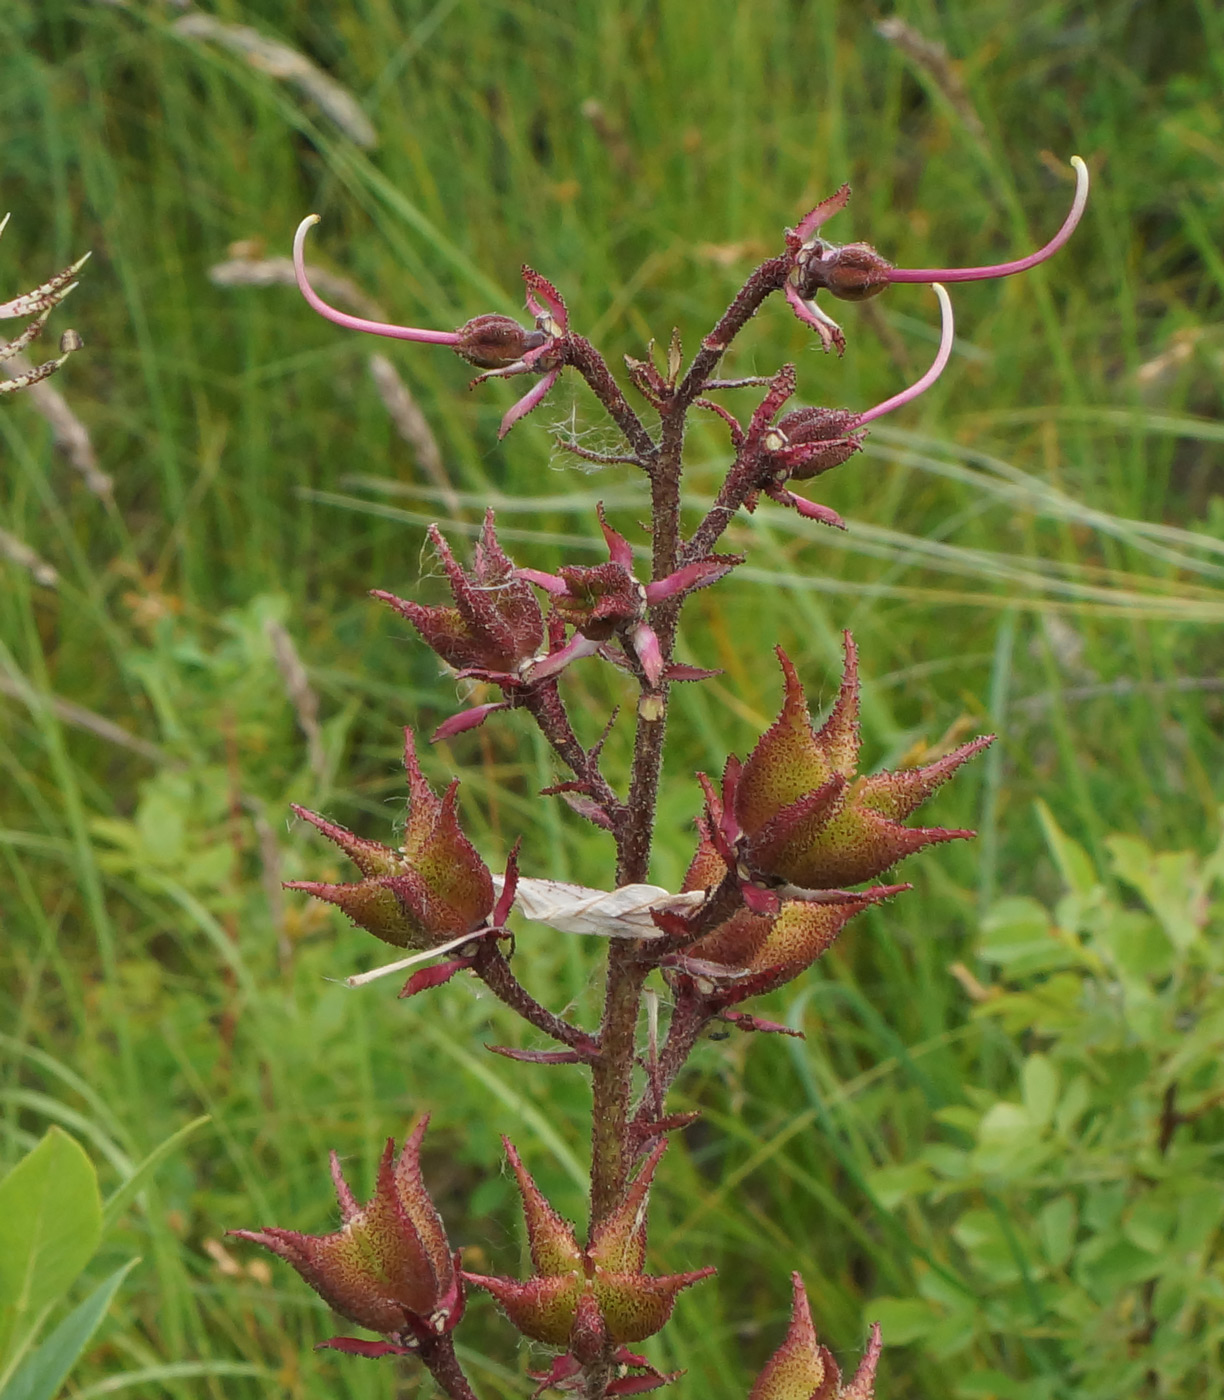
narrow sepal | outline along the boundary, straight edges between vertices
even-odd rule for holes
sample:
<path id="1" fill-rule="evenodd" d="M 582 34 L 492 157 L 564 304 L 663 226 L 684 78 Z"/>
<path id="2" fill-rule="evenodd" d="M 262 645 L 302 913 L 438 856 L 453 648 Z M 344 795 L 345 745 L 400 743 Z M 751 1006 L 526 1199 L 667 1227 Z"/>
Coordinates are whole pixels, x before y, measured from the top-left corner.
<path id="1" fill-rule="evenodd" d="M 594 798 L 581 793 L 562 790 L 557 793 L 562 799 L 576 814 L 602 829 L 610 831 L 614 830 L 614 825 L 610 817 Z"/>
<path id="2" fill-rule="evenodd" d="M 801 219 L 793 230 L 788 230 L 788 234 L 796 240 L 796 246 L 811 238 L 827 220 L 844 209 L 851 195 L 851 188 L 848 183 L 842 185 L 834 194 L 823 200 Z"/>
<path id="3" fill-rule="evenodd" d="M 932 763 L 919 768 L 884 772 L 865 778 L 858 787 L 856 799 L 861 805 L 894 820 L 901 820 L 907 817 L 923 803 L 967 761 L 991 745 L 995 736 L 987 735 L 971 741 Z"/>
<path id="4" fill-rule="evenodd" d="M 843 632 L 844 666 L 837 701 L 815 737 L 832 768 L 849 778 L 853 776 L 857 767 L 860 749 L 859 704 L 859 680 L 857 647 L 850 632 Z"/>
<path id="5" fill-rule="evenodd" d="M 524 263 L 520 271 L 526 287 L 526 298 L 528 307 L 537 318 L 547 315 L 554 323 L 554 327 L 548 328 L 551 335 L 563 335 L 568 328 L 568 312 L 564 300 L 551 282 Z"/>
<path id="6" fill-rule="evenodd" d="M 845 521 L 835 510 L 822 504 L 797 495 L 776 484 L 770 484 L 765 489 L 765 494 L 782 505 L 796 510 L 801 516 L 835 528 L 844 530 L 848 528 Z"/>
<path id="7" fill-rule="evenodd" d="M 431 737 L 431 744 L 455 737 L 459 734 L 481 726 L 492 713 L 509 708 L 505 701 L 484 704 L 459 712 L 445 720 L 436 728 Z"/>
<path id="8" fill-rule="evenodd" d="M 930 845 L 972 837 L 972 831 L 958 829 L 905 827 L 857 804 L 853 790 L 840 813 L 824 827 L 810 847 L 775 867 L 770 873 L 802 887 L 816 889 L 849 885 L 874 879 L 905 858 Z"/>
<path id="9" fill-rule="evenodd" d="M 456 958 L 419 969 L 410 976 L 398 994 L 398 999 L 408 999 L 420 993 L 444 984 L 453 978 L 458 972 L 470 969 L 473 964 L 473 958 Z"/>
<path id="10" fill-rule="evenodd" d="M 330 840 L 342 849 L 366 876 L 392 875 L 403 869 L 403 858 L 395 851 L 381 843 L 357 837 L 345 828 L 299 805 L 291 804 L 291 810 L 299 817 L 311 824 Z"/>
<path id="11" fill-rule="evenodd" d="M 878 1323 L 872 1322 L 869 1341 L 861 1361 L 849 1383 L 842 1390 L 838 1400 L 874 1400 L 874 1383 L 879 1360 L 882 1350 L 881 1328 Z"/>
<path id="12" fill-rule="evenodd" d="M 835 350 L 839 356 L 844 354 L 846 347 L 845 335 L 838 323 L 821 309 L 813 297 L 804 298 L 797 289 L 792 281 L 788 279 L 784 289 L 787 300 L 798 319 L 816 331 L 824 351 Z"/>
<path id="13" fill-rule="evenodd" d="M 600 1271 L 595 1274 L 592 1287 L 608 1336 L 617 1343 L 631 1343 L 641 1341 L 659 1331 L 669 1319 L 678 1293 L 715 1273 L 715 1267 L 675 1275 L 651 1276 L 635 1273 L 618 1274 Z"/>
<path id="14" fill-rule="evenodd" d="M 627 539 L 609 525 L 602 501 L 597 503 L 596 511 L 600 526 L 609 550 L 610 561 L 632 574 L 633 564 L 633 556 L 632 549 Z"/>
<path id="15" fill-rule="evenodd" d="M 721 668 L 717 669 L 702 668 L 684 664 L 671 663 L 667 666 L 664 672 L 664 679 L 670 682 L 690 682 L 711 679 L 724 673 Z"/>
<path id="16" fill-rule="evenodd" d="M 579 1268 L 582 1258 L 573 1227 L 560 1216 L 542 1194 L 523 1164 L 513 1144 L 503 1136 L 503 1142 L 522 1197 L 531 1257 L 537 1271 L 544 1276 L 558 1276 Z"/>
<path id="17" fill-rule="evenodd" d="M 759 829 L 778 812 L 807 793 L 819 788 L 833 778 L 835 770 L 818 741 L 809 716 L 806 700 L 795 667 L 781 647 L 775 649 L 784 674 L 784 697 L 782 711 L 744 762 L 732 804 L 739 827 L 750 833 Z"/>
<path id="18" fill-rule="evenodd" d="M 515 1328 L 525 1336 L 553 1346 L 563 1347 L 568 1345 L 574 1317 L 583 1289 L 583 1280 L 577 1272 L 553 1276 L 538 1276 L 523 1282 L 502 1277 L 475 1275 L 465 1271 L 463 1277 L 465 1281 L 488 1292 L 500 1305 Z"/>
<path id="19" fill-rule="evenodd" d="M 383 1341 L 377 1341 L 346 1337 L 334 1337 L 313 1346 L 315 1351 L 329 1349 L 373 1359 L 379 1359 L 389 1356 L 411 1355 L 415 1349 Z"/>
<path id="20" fill-rule="evenodd" d="M 303 892 L 338 907 L 354 924 L 394 947 L 423 947 L 428 937 L 428 931 L 411 896 L 412 880 L 404 876 L 367 879 L 356 883 L 338 884 L 304 881 L 285 882 L 284 888 Z"/>
<path id="21" fill-rule="evenodd" d="M 552 1051 L 534 1050 L 488 1044 L 485 1048 L 498 1055 L 518 1062 L 551 1065 L 588 1063 L 595 1058 L 597 1052 L 593 1049 L 587 1054 L 574 1050 Z"/>
<path id="22" fill-rule="evenodd" d="M 498 432 L 499 441 L 505 437 L 516 423 L 526 416 L 543 401 L 554 386 L 560 374 L 560 367 L 550 370 L 506 412 L 501 421 Z"/>
<path id="23" fill-rule="evenodd" d="M 639 1273 L 644 1266 L 646 1247 L 646 1215 L 653 1176 L 668 1145 L 665 1139 L 655 1147 L 630 1185 L 620 1206 L 594 1233 L 588 1253 L 591 1259 L 602 1268 L 619 1273 Z"/>
<path id="24" fill-rule="evenodd" d="M 711 585 L 723 577 L 744 560 L 742 556 L 722 556 L 712 555 L 684 566 L 664 579 L 645 586 L 646 601 L 652 605 L 667 598 L 692 592 Z"/>
<path id="25" fill-rule="evenodd" d="M 719 1019 L 745 1032 L 784 1034 L 796 1038 L 805 1038 L 804 1032 L 777 1022 L 757 1017 L 747 1013 L 725 1010 L 720 1014 Z"/>
<path id="26" fill-rule="evenodd" d="M 837 1395 L 840 1373 L 832 1355 L 818 1342 L 801 1276 L 796 1272 L 792 1275 L 793 1295 L 791 1319 L 785 1341 L 769 1360 L 753 1386 L 749 1400 L 832 1400 Z"/>

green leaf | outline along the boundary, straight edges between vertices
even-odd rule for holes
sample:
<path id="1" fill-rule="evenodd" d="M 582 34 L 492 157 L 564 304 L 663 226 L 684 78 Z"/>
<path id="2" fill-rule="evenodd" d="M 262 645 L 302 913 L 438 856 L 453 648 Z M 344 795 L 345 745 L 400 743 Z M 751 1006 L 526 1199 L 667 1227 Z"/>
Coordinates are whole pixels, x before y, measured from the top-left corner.
<path id="1" fill-rule="evenodd" d="M 1142 842 L 1132 837 L 1117 834 L 1106 840 L 1119 878 L 1138 892 L 1161 924 L 1171 943 L 1181 952 L 1188 948 L 1201 936 L 1206 917 L 1204 881 L 1200 860 L 1193 852 L 1171 852 L 1155 854 Z"/>
<path id="2" fill-rule="evenodd" d="M 1055 1116 L 1055 1130 L 1061 1135 L 1066 1136 L 1072 1132 L 1089 1107 L 1090 1101 L 1090 1089 L 1087 1077 L 1080 1075 L 1071 1081 L 1058 1104 Z"/>
<path id="3" fill-rule="evenodd" d="M 1033 973 L 1067 966 L 1075 961 L 1073 952 L 1058 939 L 1048 912 L 1040 903 L 1028 897 L 1007 897 L 997 901 L 982 918 L 979 953 L 984 960 L 1004 967 L 1012 979 Z"/>
<path id="4" fill-rule="evenodd" d="M 1077 1231 L 1077 1214 L 1076 1205 L 1072 1197 L 1064 1195 L 1049 1201 L 1038 1213 L 1036 1220 L 1036 1233 L 1044 1257 L 1054 1268 L 1062 1267 L 1070 1257 L 1073 1250 Z"/>
<path id="5" fill-rule="evenodd" d="M 149 1181 L 157 1169 L 166 1158 L 200 1128 L 210 1121 L 210 1115 L 202 1115 L 181 1128 L 154 1148 L 107 1200 L 103 1209 L 101 1225 L 103 1234 L 108 1233 L 115 1226 L 130 1203 Z"/>
<path id="6" fill-rule="evenodd" d="M 0 1181 L 0 1356 L 9 1355 L 12 1342 L 32 1326 L 41 1312 L 65 1293 L 94 1254 L 101 1237 L 101 1206 L 95 1169 L 80 1145 L 58 1127 L 51 1127 L 41 1142 Z"/>
<path id="7" fill-rule="evenodd" d="M 1120 1293 L 1152 1278 L 1159 1278 L 1166 1270 L 1159 1258 L 1123 1239 L 1102 1237 L 1081 1251 L 1075 1267 L 1077 1281 L 1103 1306 L 1112 1303 Z"/>
<path id="8" fill-rule="evenodd" d="M 1224 1210 L 1224 1206 L 1218 1181 L 1184 1178 L 1169 1185 L 1176 1190 L 1178 1214 L 1177 1230 L 1172 1242 L 1172 1250 L 1179 1255 L 1205 1248 L 1211 1236 L 1218 1229 Z"/>
<path id="9" fill-rule="evenodd" d="M 33 1354 L 26 1359 L 0 1392 L 0 1400 L 53 1400 L 71 1369 L 83 1352 L 106 1314 L 115 1294 L 126 1275 L 139 1261 L 134 1258 L 101 1283 L 62 1321 Z"/>
<path id="10" fill-rule="evenodd" d="M 982 1117 L 978 1126 L 978 1140 L 981 1147 L 1005 1153 L 1023 1145 L 1035 1135 L 1035 1126 L 1026 1107 L 1006 1101 L 998 1101 Z"/>
<path id="11" fill-rule="evenodd" d="M 1156 981 L 1168 975 L 1174 967 L 1174 951 L 1170 939 L 1154 919 L 1138 910 L 1124 910 L 1109 905 L 1108 916 L 1094 932 L 1094 943 L 1112 953 L 1121 974 L 1133 982 Z"/>
<path id="12" fill-rule="evenodd" d="M 1173 1191 L 1158 1188 L 1148 1192 L 1132 1204 L 1124 1214 L 1122 1228 L 1125 1238 L 1132 1244 L 1148 1253 L 1160 1256 L 1166 1255 L 1178 1215 L 1178 1198 L 1180 1183 L 1164 1183 L 1165 1187 L 1173 1186 Z"/>
<path id="13" fill-rule="evenodd" d="M 1046 1056 L 1038 1054 L 1029 1057 L 1025 1060 L 1021 1073 L 1022 1098 L 1030 1118 L 1037 1127 L 1044 1129 L 1051 1121 L 1058 1097 L 1059 1081 L 1056 1069 Z"/>
<path id="14" fill-rule="evenodd" d="M 1038 800 L 1035 805 L 1048 847 L 1067 889 L 1080 896 L 1089 896 L 1100 883 L 1091 860 L 1082 847 L 1062 831 L 1049 808 L 1043 801 Z"/>
<path id="15" fill-rule="evenodd" d="M 980 1271 L 991 1281 L 997 1283 L 1012 1283 L 1021 1276 L 1021 1269 L 1011 1245 L 998 1219 L 990 1210 L 972 1209 L 964 1213 L 952 1229 L 952 1235 Z"/>
<path id="16" fill-rule="evenodd" d="M 927 1166 L 920 1161 L 907 1164 L 885 1167 L 868 1174 L 867 1181 L 871 1192 L 886 1210 L 890 1210 L 903 1201 L 913 1196 L 923 1194 L 935 1184 L 935 1177 Z"/>

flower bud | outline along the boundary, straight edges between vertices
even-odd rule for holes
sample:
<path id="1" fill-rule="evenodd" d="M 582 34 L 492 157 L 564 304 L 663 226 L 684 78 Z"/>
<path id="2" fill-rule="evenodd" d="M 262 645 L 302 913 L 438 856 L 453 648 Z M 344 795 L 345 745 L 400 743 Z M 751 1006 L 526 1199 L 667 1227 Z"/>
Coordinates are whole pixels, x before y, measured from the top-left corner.
<path id="1" fill-rule="evenodd" d="M 784 897 L 811 903 L 813 892 L 825 892 L 818 903 L 841 903 L 844 899 L 883 897 L 878 890 L 847 896 L 842 888 L 876 878 L 904 857 L 928 845 L 972 836 L 972 831 L 907 827 L 900 824 L 968 759 L 991 743 L 994 736 L 984 736 L 921 768 L 858 777 L 859 742 L 857 657 L 852 639 L 847 632 L 845 669 L 838 699 L 820 730 L 814 728 L 795 669 L 783 650 L 777 649 L 785 680 L 784 709 L 744 763 L 728 758 L 720 798 L 702 775 L 707 792 L 706 816 L 698 822 L 701 842 L 685 880 L 684 889 L 713 889 L 727 871 L 734 876 L 752 913 L 775 916 L 780 910 L 774 889 Z"/>
<path id="2" fill-rule="evenodd" d="M 857 655 L 851 637 L 846 633 L 846 666 L 837 703 L 819 731 L 814 729 L 795 669 L 783 651 L 778 651 L 785 678 L 785 698 L 781 715 L 735 774 L 725 800 L 740 833 L 737 853 L 751 874 L 813 890 L 838 888 L 876 878 L 904 857 L 930 844 L 972 836 L 972 831 L 904 827 L 900 824 L 968 759 L 992 742 L 991 737 L 977 739 L 930 765 L 916 769 L 857 777 L 859 748 Z"/>
<path id="3" fill-rule="evenodd" d="M 365 878 L 353 884 L 290 882 L 285 888 L 301 890 L 337 906 L 356 924 L 393 946 L 425 950 L 485 926 L 496 898 L 490 872 L 459 827 L 456 812 L 457 779 L 440 800 L 423 777 L 416 755 L 412 730 L 407 730 L 404 762 L 409 781 L 410 801 L 403 847 L 398 851 L 362 838 L 302 807 L 293 810 L 334 842 L 356 863 Z"/>
<path id="4" fill-rule="evenodd" d="M 331 1169 L 344 1223 L 339 1231 L 320 1237 L 278 1228 L 228 1233 L 264 1246 L 287 1261 L 328 1304 L 347 1319 L 393 1340 L 387 1348 L 340 1337 L 325 1345 L 377 1356 L 415 1347 L 422 1339 L 450 1332 L 461 1318 L 464 1302 L 460 1279 L 442 1221 L 423 1183 L 420 1167 L 420 1145 L 429 1120 L 423 1119 L 394 1160 L 394 1141 L 388 1141 L 380 1162 L 374 1196 L 359 1208 L 342 1174 L 336 1153 L 331 1153 Z"/>
<path id="5" fill-rule="evenodd" d="M 818 407 L 805 407 L 788 412 L 764 434 L 764 446 L 770 459 L 777 462 L 786 479 L 807 480 L 842 464 L 862 448 L 862 436 L 854 432 L 859 416 L 847 410 L 836 410 Z"/>
<path id="6" fill-rule="evenodd" d="M 568 1349 L 579 1363 L 590 1364 L 611 1348 L 640 1341 L 658 1331 L 670 1317 L 676 1293 L 714 1272 L 711 1268 L 670 1276 L 652 1276 L 642 1273 L 646 1248 L 646 1207 L 653 1173 L 667 1144 L 660 1143 L 631 1184 L 619 1209 L 594 1231 L 589 1248 L 579 1247 L 574 1230 L 549 1204 L 523 1166 L 512 1144 L 505 1145 L 523 1200 L 534 1275 L 526 1281 L 464 1273 L 465 1279 L 493 1295 L 518 1331 L 535 1340 Z"/>
<path id="7" fill-rule="evenodd" d="M 445 569 L 455 601 L 454 607 L 422 605 L 379 590 L 372 594 L 411 621 L 427 644 L 449 665 L 464 674 L 503 685 L 519 685 L 521 669 L 543 649 L 545 634 L 543 615 L 529 585 L 518 577 L 514 564 L 502 550 L 495 534 L 493 510 L 489 509 L 475 553 L 473 570 L 469 573 L 459 565 L 436 526 L 430 526 L 429 538 Z"/>
<path id="8" fill-rule="evenodd" d="M 840 246 L 824 245 L 819 256 L 809 260 L 804 269 L 803 283 L 799 289 L 801 295 L 810 296 L 820 289 L 826 289 L 835 297 L 850 301 L 862 301 L 878 295 L 890 284 L 893 265 L 868 244 L 859 242 Z M 811 286 L 811 292 L 804 292 L 803 286 Z"/>
<path id="9" fill-rule="evenodd" d="M 499 369 L 519 362 L 527 352 L 542 347 L 546 342 L 547 336 L 539 329 L 527 330 L 510 317 L 498 314 L 484 314 L 470 320 L 458 330 L 459 339 L 454 348 L 457 354 L 476 367 L 484 369 Z"/>
<path id="10" fill-rule="evenodd" d="M 831 946 L 846 923 L 866 907 L 894 891 L 888 887 L 863 892 L 863 897 L 835 904 L 785 900 L 776 914 L 758 913 L 745 906 L 705 936 L 688 945 L 673 963 L 679 971 L 695 978 L 707 1004 L 725 1007 L 776 989 L 803 973 Z"/>
<path id="11" fill-rule="evenodd" d="M 796 1272 L 792 1277 L 793 1293 L 792 1316 L 785 1341 L 767 1363 L 754 1384 L 748 1400 L 874 1400 L 874 1378 L 880 1352 L 880 1333 L 878 1324 L 873 1324 L 871 1339 L 860 1366 L 849 1383 L 843 1387 L 839 1367 L 828 1349 L 818 1342 L 801 1276 Z"/>

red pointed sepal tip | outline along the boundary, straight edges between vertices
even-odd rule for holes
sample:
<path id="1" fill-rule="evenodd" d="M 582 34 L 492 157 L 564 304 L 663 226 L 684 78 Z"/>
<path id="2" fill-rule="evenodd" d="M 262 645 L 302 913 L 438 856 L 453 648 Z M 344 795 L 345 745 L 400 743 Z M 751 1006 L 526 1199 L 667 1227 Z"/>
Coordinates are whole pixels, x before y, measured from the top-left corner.
<path id="1" fill-rule="evenodd" d="M 573 1226 L 554 1209 L 541 1192 L 523 1163 L 513 1143 L 503 1136 L 502 1140 L 519 1189 L 523 1205 L 529 1244 L 533 1264 L 539 1274 L 551 1276 L 561 1275 L 580 1266 L 582 1257 Z"/>
<path id="2" fill-rule="evenodd" d="M 415 1348 L 402 1346 L 383 1341 L 377 1341 L 346 1337 L 334 1337 L 315 1345 L 314 1350 L 330 1349 L 353 1355 L 363 1356 L 372 1359 L 413 1354 Z"/>
<path id="3" fill-rule="evenodd" d="M 421 1141 L 429 1119 L 423 1118 L 396 1159 L 394 1140 L 388 1142 L 380 1160 L 375 1191 L 369 1201 L 359 1207 L 345 1181 L 333 1153 L 331 1166 L 344 1224 L 341 1230 L 320 1237 L 277 1228 L 254 1231 L 237 1230 L 228 1233 L 266 1247 L 292 1265 L 306 1282 L 336 1311 L 397 1347 L 413 1336 L 436 1336 L 453 1328 L 463 1313 L 463 1296 L 443 1224 L 422 1180 L 419 1160 Z M 342 1338 L 356 1347 L 380 1345 Z M 384 1350 L 363 1352 L 368 1355 L 391 1354 Z"/>
<path id="4" fill-rule="evenodd" d="M 420 969 L 411 975 L 398 994 L 398 999 L 406 999 L 425 991 L 444 984 L 453 978 L 458 972 L 471 969 L 474 959 L 470 957 L 452 959 Z"/>
<path id="5" fill-rule="evenodd" d="M 312 825 L 342 850 L 358 867 L 365 876 L 394 875 L 403 869 L 403 860 L 394 850 L 378 842 L 358 837 L 343 827 L 300 805 L 290 804 L 294 814 Z"/>
<path id="6" fill-rule="evenodd" d="M 805 1038 L 804 1032 L 784 1024 L 757 1017 L 749 1014 L 727 1010 L 722 1012 L 719 1019 L 746 1032 L 769 1033 L 781 1034 L 800 1039 Z"/>
<path id="7" fill-rule="evenodd" d="M 487 1044 L 486 1049 L 505 1058 L 520 1062 L 551 1065 L 589 1063 L 597 1056 L 597 1049 L 592 1042 L 591 1052 L 585 1053 L 575 1049 L 556 1051 L 535 1050 Z"/>
<path id="8" fill-rule="evenodd" d="M 831 1354 L 818 1340 L 801 1276 L 795 1272 L 792 1276 L 793 1297 L 790 1324 L 784 1342 L 767 1363 L 754 1384 L 748 1400 L 837 1400 L 840 1377 L 839 1369 Z"/>
<path id="9" fill-rule="evenodd" d="M 872 1322 L 871 1327 L 870 1338 L 862 1359 L 852 1379 L 842 1390 L 839 1400 L 875 1400 L 874 1383 L 882 1347 L 881 1329 L 879 1324 Z"/>
<path id="10" fill-rule="evenodd" d="M 569 1350 L 584 1365 L 606 1356 L 608 1347 L 638 1342 L 660 1330 L 670 1315 L 678 1292 L 714 1272 L 710 1269 L 659 1277 L 641 1273 L 645 1257 L 645 1208 L 651 1180 L 665 1144 L 658 1145 L 631 1184 L 622 1205 L 594 1233 L 590 1249 L 580 1249 L 573 1229 L 542 1196 L 510 1142 L 505 1145 L 522 1196 L 535 1275 L 524 1281 L 464 1273 L 466 1281 L 489 1292 L 503 1308 L 513 1325 L 527 1337 Z"/>

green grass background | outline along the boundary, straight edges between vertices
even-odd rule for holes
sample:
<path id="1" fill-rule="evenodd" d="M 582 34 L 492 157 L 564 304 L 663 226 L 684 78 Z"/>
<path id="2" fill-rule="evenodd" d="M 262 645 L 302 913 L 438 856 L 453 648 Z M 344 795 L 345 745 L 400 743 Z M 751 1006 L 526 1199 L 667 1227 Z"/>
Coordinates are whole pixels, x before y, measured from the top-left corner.
<path id="1" fill-rule="evenodd" d="M 868 239 L 901 265 L 978 263 L 1028 250 L 1063 218 L 1076 151 L 1096 177 L 1086 221 L 1059 259 L 1024 278 L 957 289 L 958 352 L 935 390 L 873 431 L 868 450 L 813 491 L 852 522 L 844 539 L 767 505 L 733 534 L 749 566 L 689 606 L 682 654 L 725 675 L 677 696 L 654 876 L 674 886 L 692 848 L 695 773 L 749 747 L 778 706 L 777 640 L 795 656 L 816 705 L 834 693 L 841 628 L 853 627 L 864 666 L 864 760 L 884 765 L 955 727 L 998 731 L 998 746 L 931 807 L 931 818 L 983 833 L 905 868 L 916 891 L 858 923 L 817 970 L 761 1007 L 806 1025 L 805 1044 L 738 1038 L 703 1044 L 677 1098 L 706 1107 L 705 1126 L 670 1154 L 655 1197 L 657 1267 L 722 1266 L 719 1278 L 684 1296 L 652 1356 L 688 1370 L 687 1393 L 738 1398 L 783 1331 L 790 1270 L 805 1274 L 823 1336 L 848 1361 L 862 1342 L 866 1300 L 906 1294 L 943 1246 L 874 1202 L 865 1174 L 925 1141 L 936 1113 L 1008 1071 L 1010 1048 L 975 1024 L 949 964 L 964 958 L 980 912 L 999 891 L 1047 894 L 1055 883 L 1031 804 L 1038 795 L 1094 855 L 1113 830 L 1202 850 L 1218 826 L 1224 503 L 1220 472 L 1224 20 L 1211 2 L 901 0 L 894 13 L 950 53 L 958 86 L 875 31 L 873 6 L 797 0 L 630 3 L 211 0 L 200 11 L 284 41 L 353 94 L 378 136 L 363 149 L 296 83 L 175 25 L 188 12 L 172 4 L 9 0 L 0 10 L 0 209 L 14 212 L 0 251 L 3 296 L 26 289 L 88 247 L 94 256 L 53 327 L 77 326 L 89 346 L 53 381 L 89 429 L 114 502 L 90 494 L 27 397 L 0 406 L 0 524 L 59 570 L 55 589 L 0 561 L 0 909 L 4 922 L 0 1156 L 12 1160 L 54 1120 L 78 1135 L 111 1179 L 197 1113 L 214 1118 L 159 1176 L 112 1249 L 144 1257 L 78 1382 L 82 1394 L 380 1397 L 417 1392 L 416 1373 L 308 1351 L 333 1329 L 325 1311 L 285 1268 L 266 1274 L 208 1247 L 229 1226 L 332 1227 L 324 1157 L 335 1146 L 364 1190 L 383 1139 L 433 1110 L 426 1173 L 471 1261 L 514 1271 L 522 1247 L 496 1134 L 509 1132 L 563 1212 L 582 1215 L 586 1097 L 575 1071 L 510 1065 L 480 1047 L 523 1034 L 463 983 L 405 1005 L 387 982 L 354 994 L 329 981 L 379 960 L 367 937 L 275 890 L 279 879 L 340 876 L 334 855 L 285 813 L 296 800 L 382 838 L 401 812 L 400 725 L 429 729 L 457 705 L 455 687 L 367 588 L 439 600 L 422 528 L 440 518 L 458 543 L 493 499 L 515 557 L 538 568 L 596 559 L 595 501 L 639 541 L 645 496 L 627 467 L 592 471 L 555 450 L 549 425 L 564 421 L 596 448 L 614 442 L 591 399 L 567 383 L 501 446 L 495 429 L 517 386 L 466 392 L 467 368 L 447 353 L 346 335 L 313 316 L 290 287 L 218 287 L 208 275 L 239 239 L 283 258 L 302 214 L 319 211 L 312 256 L 406 322 L 448 328 L 479 312 L 519 310 L 524 260 L 551 277 L 613 365 L 677 328 L 692 348 L 748 271 L 807 207 L 849 179 L 855 196 L 831 236 Z M 493 864 L 521 833 L 527 872 L 605 884 L 608 841 L 535 792 L 555 770 L 519 715 L 425 756 L 436 780 L 462 771 L 464 820 Z M 922 371 L 938 333 L 930 292 L 906 286 L 841 315 L 851 346 L 842 362 L 825 358 L 778 298 L 749 326 L 731 361 L 744 374 L 796 360 L 803 401 L 866 408 Z M 1001 1337 L 941 1364 L 910 1346 L 886 1354 L 881 1394 L 951 1396 L 973 1368 L 1042 1369 L 1029 1340 Z M 597 949 L 537 928 L 519 940 L 521 975 L 551 1003 L 595 1013 Z M 443 504 L 378 399 L 366 362 L 389 354 L 433 425 L 456 497 Z M 527 1356 L 491 1308 L 476 1303 L 462 1337 L 481 1394 L 525 1395 Z M 312 760 L 267 638 L 268 617 L 293 636 L 322 705 L 322 744 Z M 590 662 L 565 683 L 590 737 L 624 689 Z M 710 495 L 729 457 L 717 423 L 697 422 L 690 437 L 690 491 Z M 611 774 L 623 777 L 630 732 L 622 723 L 609 744 Z"/>

